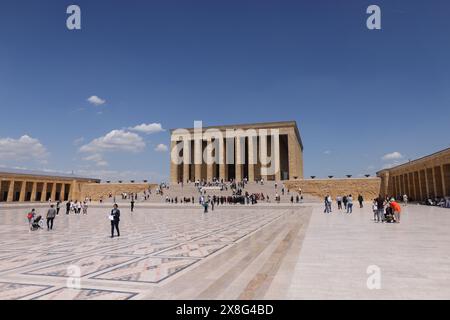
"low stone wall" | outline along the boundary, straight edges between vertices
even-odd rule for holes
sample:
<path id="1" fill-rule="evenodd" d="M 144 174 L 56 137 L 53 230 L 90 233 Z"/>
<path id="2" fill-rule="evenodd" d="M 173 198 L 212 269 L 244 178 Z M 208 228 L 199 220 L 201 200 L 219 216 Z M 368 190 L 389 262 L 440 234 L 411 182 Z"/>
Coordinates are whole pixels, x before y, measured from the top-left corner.
<path id="1" fill-rule="evenodd" d="M 380 192 L 381 178 L 356 178 L 336 179 L 332 179 L 315 179 L 293 180 L 284 182 L 285 186 L 290 189 L 291 192 L 302 190 L 302 193 L 316 196 L 322 198 L 329 193 L 334 200 L 338 195 L 342 196 L 352 194 L 354 201 L 360 193 L 366 201 L 370 201 L 378 196 Z"/>
<path id="2" fill-rule="evenodd" d="M 123 193 L 141 193 L 145 190 L 157 187 L 157 184 L 141 183 L 92 183 L 81 185 L 80 200 L 84 199 L 87 197 L 89 197 L 96 201 L 103 197 L 103 199 L 107 199 L 109 194 L 115 195 L 119 195 Z"/>

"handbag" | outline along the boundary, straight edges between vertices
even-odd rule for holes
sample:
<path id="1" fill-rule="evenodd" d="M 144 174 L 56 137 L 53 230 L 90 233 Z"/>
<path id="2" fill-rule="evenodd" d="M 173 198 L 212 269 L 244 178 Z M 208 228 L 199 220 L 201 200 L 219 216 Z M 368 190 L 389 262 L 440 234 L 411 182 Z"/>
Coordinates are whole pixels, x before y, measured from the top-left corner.
<path id="1" fill-rule="evenodd" d="M 114 220 L 114 216 L 113 215 L 109 215 L 108 217 L 112 222 Z"/>

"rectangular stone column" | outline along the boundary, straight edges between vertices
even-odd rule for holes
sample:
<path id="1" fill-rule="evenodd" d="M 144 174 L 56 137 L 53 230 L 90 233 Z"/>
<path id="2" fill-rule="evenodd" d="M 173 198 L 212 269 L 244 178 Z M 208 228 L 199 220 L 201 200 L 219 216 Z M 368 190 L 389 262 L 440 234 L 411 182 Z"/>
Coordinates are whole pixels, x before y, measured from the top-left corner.
<path id="1" fill-rule="evenodd" d="M 440 166 L 441 174 L 441 178 L 443 194 L 444 198 L 447 194 L 447 192 L 450 190 L 446 190 L 445 177 L 444 165 L 442 165 Z"/>
<path id="2" fill-rule="evenodd" d="M 428 173 L 426 167 L 424 170 L 425 179 L 426 193 L 425 199 L 426 198 L 428 198 L 430 194 L 430 192 L 428 180 Z"/>
<path id="3" fill-rule="evenodd" d="M 249 136 L 248 139 L 248 159 L 249 157 L 248 164 L 248 181 L 255 181 L 255 166 L 257 163 L 257 157 L 256 159 L 257 154 L 256 141 L 257 140 L 256 136 Z"/>
<path id="4" fill-rule="evenodd" d="M 177 184 L 178 182 L 178 176 L 177 178 L 178 172 L 178 164 L 177 164 L 172 160 L 175 160 L 176 156 L 176 149 L 177 141 L 171 141 L 171 148 L 170 153 L 171 151 L 170 166 L 170 180 L 172 184 Z M 70 190 L 69 195 L 69 200 L 71 200 L 71 196 L 72 190 Z M 72 188 L 73 187 L 69 188 L 72 189 Z"/>
<path id="5" fill-rule="evenodd" d="M 401 196 L 402 196 L 407 193 L 406 188 L 406 179 L 405 174 L 403 174 L 401 175 L 402 183 L 402 192 Z"/>
<path id="6" fill-rule="evenodd" d="M 62 183 L 60 195 L 60 200 L 61 202 L 65 201 L 65 184 L 63 181 Z"/>
<path id="7" fill-rule="evenodd" d="M 190 164 L 191 158 L 190 154 L 191 152 L 190 147 L 191 145 L 190 140 L 186 139 L 184 139 L 183 142 L 183 176 L 182 181 L 187 182 L 190 178 Z"/>
<path id="8" fill-rule="evenodd" d="M 213 149 L 212 140 L 213 139 L 209 138 L 207 140 L 207 147 L 206 151 L 207 157 L 206 161 L 207 171 L 207 181 L 212 181 L 213 177 L 213 164 L 214 166 L 212 152 Z"/>
<path id="9" fill-rule="evenodd" d="M 434 166 L 430 169 L 432 169 L 432 177 L 433 185 L 434 193 L 434 197 L 437 197 L 437 184 L 435 174 L 435 168 Z"/>
<path id="10" fill-rule="evenodd" d="M 73 200 L 73 186 L 72 184 L 68 184 L 69 186 L 68 199 L 69 201 Z"/>
<path id="11" fill-rule="evenodd" d="M 44 182 L 43 185 L 43 187 L 40 201 L 43 202 L 47 201 L 46 200 L 47 188 L 47 182 Z"/>
<path id="12" fill-rule="evenodd" d="M 21 189 L 19 197 L 19 202 L 24 202 L 25 200 L 26 190 L 26 186 L 27 182 L 26 181 L 22 181 Z"/>
<path id="13" fill-rule="evenodd" d="M 243 175 L 243 165 L 245 154 L 243 156 L 242 151 L 242 140 L 240 136 L 235 137 L 235 148 L 236 156 L 235 171 L 235 175 L 236 181 L 241 181 L 243 178 L 242 173 Z"/>
<path id="14" fill-rule="evenodd" d="M 260 170 L 261 178 L 265 180 L 263 181 L 267 181 L 267 174 L 266 167 L 269 165 L 263 162 L 267 161 L 266 160 L 261 158 L 261 155 L 266 157 L 268 153 L 267 152 L 268 143 L 267 142 L 267 136 L 265 135 L 261 135 L 260 138 L 260 151 L 259 156 L 261 164 L 260 166 Z"/>
<path id="15" fill-rule="evenodd" d="M 279 181 L 281 180 L 281 176 L 280 155 L 280 139 L 279 134 L 272 135 L 273 142 L 271 143 L 273 144 L 271 157 L 274 162 L 273 166 L 275 171 L 274 173 L 275 175 L 275 181 Z"/>
<path id="16" fill-rule="evenodd" d="M 32 188 L 31 197 L 30 201 L 36 201 L 37 184 L 37 182 L 36 181 L 34 182 L 33 183 Z"/>
<path id="17" fill-rule="evenodd" d="M 11 180 L 8 191 L 7 200 L 7 202 L 12 202 L 13 200 L 14 189 L 14 185 L 15 181 L 13 180 Z"/>
<path id="18" fill-rule="evenodd" d="M 56 196 L 56 182 L 53 182 L 52 184 L 51 195 L 50 197 L 52 201 L 55 201 L 56 199 L 55 200 Z"/>
<path id="19" fill-rule="evenodd" d="M 420 171 L 421 170 L 417 171 L 417 175 L 418 187 L 418 192 L 417 190 L 419 198 L 418 200 L 423 200 L 422 189 L 421 182 Z"/>
<path id="20" fill-rule="evenodd" d="M 222 180 L 222 178 L 225 182 L 227 180 L 226 175 L 226 170 L 225 151 L 225 142 L 223 138 L 218 141 L 219 143 L 219 179 Z"/>
<path id="21" fill-rule="evenodd" d="M 201 139 L 198 139 L 194 140 L 194 154 L 195 176 L 195 180 L 202 180 L 201 170 L 202 168 L 202 141 Z"/>
<path id="22" fill-rule="evenodd" d="M 289 174 L 289 178 L 292 179 L 295 177 L 299 178 L 298 179 L 302 178 L 299 170 L 300 160 L 297 155 L 296 150 L 297 139 L 295 135 L 295 133 L 291 132 L 288 135 L 288 154 Z"/>

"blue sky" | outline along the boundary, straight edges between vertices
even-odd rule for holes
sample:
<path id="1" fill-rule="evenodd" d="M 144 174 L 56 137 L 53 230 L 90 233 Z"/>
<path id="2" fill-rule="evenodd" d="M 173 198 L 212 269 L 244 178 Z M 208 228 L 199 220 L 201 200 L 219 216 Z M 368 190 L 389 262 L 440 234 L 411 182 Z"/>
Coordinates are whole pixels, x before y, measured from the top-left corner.
<path id="1" fill-rule="evenodd" d="M 159 144 L 169 145 L 169 128 L 193 127 L 194 119 L 210 125 L 286 120 L 296 120 L 303 138 L 305 174 L 318 176 L 373 173 L 383 167 L 415 158 L 449 147 L 450 119 L 450 3 L 446 1 L 366 1 L 362 0 L 276 1 L 143 1 L 139 0 L 85 1 L 42 0 L 38 1 L 5 0 L 0 2 L 0 166 L 79 173 L 113 179 L 123 178 L 165 180 L 169 172 L 169 152 L 155 150 Z M 66 27 L 66 9 L 71 3 L 81 6 L 82 30 L 70 32 Z M 371 4 L 380 5 L 382 14 L 382 30 L 366 29 L 366 8 Z M 164 131 L 148 133 L 131 129 L 137 125 L 159 123 Z M 99 97 L 100 106 L 86 100 L 91 96 Z M 119 144 L 131 140 L 131 149 Z"/>

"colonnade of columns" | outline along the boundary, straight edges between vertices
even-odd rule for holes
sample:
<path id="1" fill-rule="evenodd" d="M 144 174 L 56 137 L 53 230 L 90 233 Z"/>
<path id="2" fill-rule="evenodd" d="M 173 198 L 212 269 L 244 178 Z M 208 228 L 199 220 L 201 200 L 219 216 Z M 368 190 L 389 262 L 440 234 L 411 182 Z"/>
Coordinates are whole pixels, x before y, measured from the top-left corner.
<path id="1" fill-rule="evenodd" d="M 61 181 L 51 181 L 33 180 L 14 178 L 8 179 L 2 178 L 0 181 L 0 202 L 41 202 L 50 200 L 55 201 L 64 201 L 70 199 L 72 195 L 72 189 L 73 182 Z"/>
<path id="2" fill-rule="evenodd" d="M 280 148 L 280 134 L 265 136 L 257 136 L 237 135 L 232 138 L 220 138 L 208 137 L 201 139 L 184 138 L 180 140 L 172 140 L 172 149 L 182 146 L 182 151 L 177 154 L 182 160 L 180 164 L 171 160 L 171 179 L 172 183 L 192 181 L 211 181 L 215 179 L 227 181 L 232 179 L 241 182 L 245 177 L 249 182 L 261 179 L 278 181 L 287 178 L 288 174 L 297 170 L 294 165 L 301 166 L 297 163 L 300 158 L 291 147 L 294 142 L 295 136 L 284 134 L 284 148 Z M 282 166 L 281 157 L 285 159 Z"/>
<path id="3" fill-rule="evenodd" d="M 397 173 L 390 173 L 388 178 L 389 180 L 389 184 L 388 193 L 397 197 L 400 197 L 405 194 L 410 198 L 417 200 L 425 200 L 428 198 L 439 198 L 447 196 L 450 196 L 450 164 L 441 164 L 439 165 L 425 166 L 421 168 L 415 168 L 411 170 Z"/>

